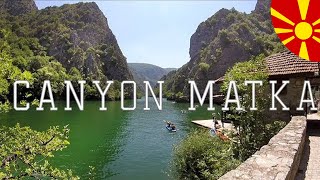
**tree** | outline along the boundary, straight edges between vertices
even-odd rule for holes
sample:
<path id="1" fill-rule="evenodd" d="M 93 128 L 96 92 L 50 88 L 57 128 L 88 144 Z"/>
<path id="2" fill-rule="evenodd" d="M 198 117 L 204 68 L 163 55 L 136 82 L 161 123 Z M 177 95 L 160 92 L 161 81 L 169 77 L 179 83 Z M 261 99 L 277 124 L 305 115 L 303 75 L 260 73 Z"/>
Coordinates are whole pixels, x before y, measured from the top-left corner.
<path id="1" fill-rule="evenodd" d="M 13 127 L 0 126 L 0 179 L 22 179 L 30 177 L 38 179 L 50 178 L 61 179 L 78 179 L 78 177 L 74 176 L 71 171 L 65 171 L 51 166 L 47 160 L 49 158 L 54 157 L 53 153 L 65 149 L 69 144 L 68 137 L 69 139 L 69 129 L 66 127 L 62 128 L 56 127 L 50 127 L 47 131 L 41 132 L 33 130 L 29 127 L 22 127 L 18 124 Z M 27 80 L 33 83 L 33 78 L 31 73 L 27 71 L 22 72 L 21 70 L 12 64 L 12 62 L 8 56 L 4 54 L 0 54 L 0 61 L 1 59 L 0 68 L 0 113 L 7 113 L 10 109 L 10 104 L 7 96 L 10 90 L 12 83 L 16 80 Z"/>
<path id="2" fill-rule="evenodd" d="M 234 158 L 230 142 L 225 142 L 216 137 L 211 137 L 208 131 L 201 130 L 197 130 L 188 135 L 179 145 L 174 148 L 173 168 L 174 172 L 173 171 L 174 179 L 217 179 L 227 172 L 237 167 L 240 163 L 240 161 Z"/>
<path id="3" fill-rule="evenodd" d="M 61 96 L 65 89 L 64 86 L 64 80 L 66 80 L 68 76 L 66 70 L 59 62 L 55 61 L 51 61 L 51 62 L 43 67 L 34 72 L 33 75 L 35 79 L 34 87 L 35 91 L 35 95 L 39 96 L 41 93 L 42 85 L 45 80 L 49 80 L 51 84 L 53 93 L 56 95 Z"/>
<path id="4" fill-rule="evenodd" d="M 209 70 L 210 66 L 210 65 L 204 62 L 200 62 L 202 63 L 199 63 L 200 70 L 206 72 Z"/>
<path id="5" fill-rule="evenodd" d="M 2 161 L 0 168 L 0 179 L 20 179 L 28 177 L 32 177 L 36 179 L 42 179 L 46 177 L 64 179 L 79 179 L 69 170 L 65 171 L 52 167 L 47 160 L 49 157 L 54 157 L 53 152 L 65 149 L 69 144 L 68 137 L 69 133 L 69 129 L 65 127 L 61 129 L 58 127 L 52 127 L 46 131 L 40 132 L 33 130 L 29 127 L 22 127 L 18 124 L 14 127 L 10 127 L 2 126 L 0 129 L 0 157 Z"/>
<path id="6" fill-rule="evenodd" d="M 0 54 L 0 100 L 4 101 L 8 100 L 6 96 L 9 94 L 11 86 L 16 80 L 25 80 L 29 81 L 32 85 L 33 82 L 33 78 L 30 72 L 28 71 L 21 71 L 20 69 L 13 65 L 12 61 L 7 54 Z"/>
<path id="7" fill-rule="evenodd" d="M 233 118 L 239 122 L 239 136 L 234 140 L 238 143 L 234 143 L 234 152 L 241 160 L 245 160 L 267 143 L 278 131 L 284 127 L 285 123 L 281 121 L 270 120 L 268 113 L 268 109 L 270 106 L 270 97 L 268 82 L 267 83 L 268 76 L 263 54 L 249 61 L 235 64 L 226 74 L 224 83 L 220 89 L 225 93 L 227 92 L 229 81 L 237 81 L 237 88 L 240 98 L 240 103 L 244 111 L 237 111 L 234 106 L 230 106 L 229 118 Z M 245 86 L 245 80 L 258 80 L 263 82 L 263 86 L 256 86 L 256 106 L 258 110 L 250 110 L 252 103 L 252 85 Z"/>

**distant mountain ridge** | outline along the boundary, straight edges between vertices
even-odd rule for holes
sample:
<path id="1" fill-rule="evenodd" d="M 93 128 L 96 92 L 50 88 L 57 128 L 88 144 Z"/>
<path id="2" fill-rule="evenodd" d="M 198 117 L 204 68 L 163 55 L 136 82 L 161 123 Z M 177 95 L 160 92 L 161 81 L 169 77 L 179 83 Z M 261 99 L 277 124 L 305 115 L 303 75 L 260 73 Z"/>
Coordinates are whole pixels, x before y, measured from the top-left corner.
<path id="1" fill-rule="evenodd" d="M 165 69 L 167 72 L 168 74 L 169 72 L 177 70 L 177 68 L 162 68 Z"/>
<path id="2" fill-rule="evenodd" d="M 143 81 L 149 81 L 152 86 L 155 86 L 158 80 L 159 80 L 170 72 L 176 70 L 175 68 L 162 68 L 158 66 L 150 64 L 144 63 L 128 63 L 129 68 L 132 74 L 134 79 L 140 88 L 140 89 L 144 89 L 144 85 Z"/>

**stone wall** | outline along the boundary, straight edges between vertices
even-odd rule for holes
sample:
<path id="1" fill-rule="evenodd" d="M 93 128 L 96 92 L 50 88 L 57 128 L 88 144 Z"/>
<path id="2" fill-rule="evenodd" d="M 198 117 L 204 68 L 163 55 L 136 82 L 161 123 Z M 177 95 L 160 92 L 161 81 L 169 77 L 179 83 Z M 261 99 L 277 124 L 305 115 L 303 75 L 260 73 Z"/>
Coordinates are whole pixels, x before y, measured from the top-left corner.
<path id="1" fill-rule="evenodd" d="M 288 111 L 283 111 L 282 108 L 281 104 L 276 100 L 276 106 L 278 110 L 276 111 L 271 111 L 267 112 L 270 114 L 270 119 L 275 120 L 280 120 L 278 119 L 285 120 L 290 120 L 290 116 L 293 115 L 295 116 L 304 114 L 304 111 L 296 111 L 296 109 L 299 105 L 301 97 L 303 86 L 304 78 L 286 78 L 283 80 L 289 80 L 290 83 L 288 84 L 284 90 L 280 93 L 279 97 L 288 108 L 289 106 L 290 110 Z M 278 80 L 279 87 L 276 88 L 276 91 L 282 84 L 282 80 Z M 271 85 L 270 87 L 270 95 L 271 93 Z"/>
<path id="2" fill-rule="evenodd" d="M 294 180 L 298 170 L 306 136 L 306 117 L 302 116 L 294 116 L 285 128 L 284 128 L 276 135 L 270 140 L 268 144 L 263 147 L 234 170 L 230 171 L 220 178 L 222 180 L 246 179 L 255 180 L 267 179 L 278 180 Z"/>
<path id="3" fill-rule="evenodd" d="M 297 111 L 296 108 L 299 107 L 302 94 L 303 86 L 305 79 L 303 78 L 290 78 L 289 81 L 290 82 L 287 86 L 285 95 L 280 95 L 279 97 L 284 100 L 283 101 L 290 109 L 290 115 L 302 115 L 306 112 L 302 111 Z M 305 107 L 305 104 L 303 104 L 303 107 Z"/>
<path id="4" fill-rule="evenodd" d="M 276 106 L 278 110 L 276 111 L 268 111 L 270 119 L 277 120 L 281 119 L 282 120 L 290 120 L 290 116 L 300 116 L 305 114 L 305 111 L 298 111 L 295 109 L 299 107 L 303 89 L 304 82 L 305 80 L 309 80 L 311 84 L 313 93 L 313 96 L 314 100 L 320 99 L 320 78 L 310 78 L 300 77 L 296 77 L 292 76 L 294 77 L 285 77 L 281 79 L 278 79 L 278 81 L 279 87 L 276 88 L 276 91 L 280 86 L 282 83 L 282 80 L 287 80 L 290 82 L 286 87 L 280 94 L 279 97 L 283 102 L 286 106 L 290 108 L 290 111 L 284 111 L 283 112 L 282 107 L 278 101 L 276 99 Z M 307 104 L 303 103 L 303 108 L 305 108 Z M 270 90 L 269 94 L 271 94 L 271 87 L 270 85 Z M 277 80 L 272 78 L 269 80 Z M 312 104 L 308 103 L 308 107 Z M 309 75 L 307 74 L 306 73 L 306 77 Z"/>

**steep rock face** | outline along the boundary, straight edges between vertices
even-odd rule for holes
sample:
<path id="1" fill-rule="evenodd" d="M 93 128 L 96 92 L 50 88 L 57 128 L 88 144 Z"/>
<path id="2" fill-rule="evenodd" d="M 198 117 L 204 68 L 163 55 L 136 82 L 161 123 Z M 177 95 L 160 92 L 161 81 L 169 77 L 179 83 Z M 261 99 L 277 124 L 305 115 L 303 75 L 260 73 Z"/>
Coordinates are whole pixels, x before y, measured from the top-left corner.
<path id="1" fill-rule="evenodd" d="M 17 16 L 15 15 L 20 15 L 32 12 L 33 11 L 37 11 L 38 9 L 34 1 L 32 0 L 1 0 L 0 3 L 0 11 L 2 12 L 6 12 L 12 15 Z"/>
<path id="2" fill-rule="evenodd" d="M 189 52 L 191 59 L 197 54 L 200 53 L 200 50 L 208 45 L 213 38 L 216 37 L 220 29 L 224 29 L 228 27 L 230 24 L 226 19 L 225 17 L 230 13 L 230 10 L 224 9 L 220 9 L 215 15 L 199 25 L 195 33 L 191 36 L 190 43 L 190 47 Z"/>
<path id="3" fill-rule="evenodd" d="M 270 8 L 271 0 L 258 0 L 255 8 L 254 13 L 259 14 L 261 18 L 265 20 L 270 18 Z"/>
<path id="4" fill-rule="evenodd" d="M 32 17 L 29 22 L 31 26 L 40 27 L 33 34 L 40 39 L 40 43 L 48 48 L 48 54 L 55 57 L 59 61 L 69 70 L 73 67 L 75 67 L 80 70 L 80 72 L 87 76 L 97 79 L 127 80 L 132 78 L 127 66 L 126 60 L 119 47 L 116 39 L 109 26 L 106 18 L 95 3 L 77 3 L 79 4 L 65 5 L 61 7 L 51 7 L 40 11 L 34 16 L 35 22 Z M 44 27 L 42 22 L 46 22 Z"/>
<path id="5" fill-rule="evenodd" d="M 251 14 L 240 13 L 234 9 L 229 10 L 225 9 L 222 9 L 199 25 L 196 31 L 192 36 L 190 40 L 190 49 L 189 51 L 191 59 L 188 63 L 179 69 L 176 73 L 166 77 L 167 81 L 165 85 L 166 90 L 172 94 L 176 94 L 182 92 L 185 96 L 189 96 L 189 87 L 188 80 L 195 80 L 200 90 L 203 92 L 208 80 L 215 80 L 224 75 L 226 71 L 236 63 L 248 60 L 252 57 L 262 53 L 267 55 L 273 52 L 282 50 L 283 48 L 273 30 L 269 14 L 267 9 L 270 2 L 269 0 L 259 0 L 255 9 Z M 214 93 L 219 93 L 220 86 L 214 86 Z"/>
<path id="6" fill-rule="evenodd" d="M 38 39 L 41 45 L 45 47 L 47 55 L 53 57 L 57 60 L 66 68 L 68 72 L 73 71 L 75 67 L 80 72 L 83 78 L 87 80 L 116 80 L 120 81 L 133 79 L 127 65 L 126 59 L 118 45 L 116 38 L 109 27 L 107 19 L 98 7 L 96 3 L 80 3 L 68 5 L 64 5 L 60 7 L 49 7 L 42 10 L 37 10 L 36 7 L 31 9 L 26 7 L 31 7 L 35 6 L 34 1 L 30 0 L 19 0 L 11 1 L 7 0 L 1 3 L 2 7 L 7 11 L 15 11 L 20 16 L 8 16 L 7 18 L 11 19 L 16 33 L 22 36 L 34 37 Z M 25 12 L 35 11 L 34 12 L 23 16 L 19 10 L 22 4 L 27 4 L 24 9 Z M 6 7 L 10 5 L 9 9 Z"/>

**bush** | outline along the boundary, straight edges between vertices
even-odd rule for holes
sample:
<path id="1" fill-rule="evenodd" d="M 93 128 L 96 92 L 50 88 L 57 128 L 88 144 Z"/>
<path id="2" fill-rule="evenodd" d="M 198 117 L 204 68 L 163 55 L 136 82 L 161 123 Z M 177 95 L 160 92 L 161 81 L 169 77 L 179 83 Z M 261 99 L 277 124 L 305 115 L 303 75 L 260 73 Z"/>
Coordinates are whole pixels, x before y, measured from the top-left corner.
<path id="1" fill-rule="evenodd" d="M 240 161 L 233 158 L 233 155 L 231 147 L 231 143 L 222 141 L 218 137 L 214 137 L 210 136 L 209 132 L 204 130 L 196 130 L 191 133 L 186 139 L 182 141 L 180 145 L 179 145 L 174 148 L 173 169 L 174 170 L 172 173 L 175 179 L 217 179 L 227 172 L 237 167 L 240 163 Z"/>
<path id="2" fill-rule="evenodd" d="M 183 92 L 179 92 L 177 93 L 176 93 L 175 97 L 178 98 L 182 98 L 184 96 Z"/>
<path id="3" fill-rule="evenodd" d="M 237 88 L 239 96 L 241 96 L 240 102 L 241 106 L 247 111 L 237 111 L 234 104 L 231 105 L 228 118 L 238 120 L 239 130 L 239 136 L 233 140 L 239 143 L 234 144 L 233 150 L 238 159 L 244 161 L 257 151 L 264 145 L 268 143 L 271 137 L 272 137 L 285 126 L 286 122 L 276 121 L 270 118 L 268 109 L 270 106 L 270 97 L 268 81 L 268 76 L 263 55 L 260 55 L 249 61 L 237 63 L 225 74 L 225 81 L 221 88 L 222 92 L 227 93 L 229 82 L 233 80 L 237 82 Z M 256 106 L 258 110 L 254 111 L 249 110 L 252 105 L 252 98 L 251 94 L 252 90 L 252 86 L 247 86 L 243 83 L 247 80 L 261 80 L 264 84 L 256 89 Z"/>
<path id="4" fill-rule="evenodd" d="M 199 66 L 201 71 L 208 71 L 210 67 L 210 65 L 206 63 L 202 62 L 198 64 L 200 65 Z"/>
<path id="5" fill-rule="evenodd" d="M 227 30 L 223 29 L 224 30 L 220 30 L 218 33 L 219 38 L 220 36 L 220 40 L 222 44 L 222 46 L 226 47 L 227 46 L 231 43 L 230 39 L 229 38 L 229 34 Z"/>

